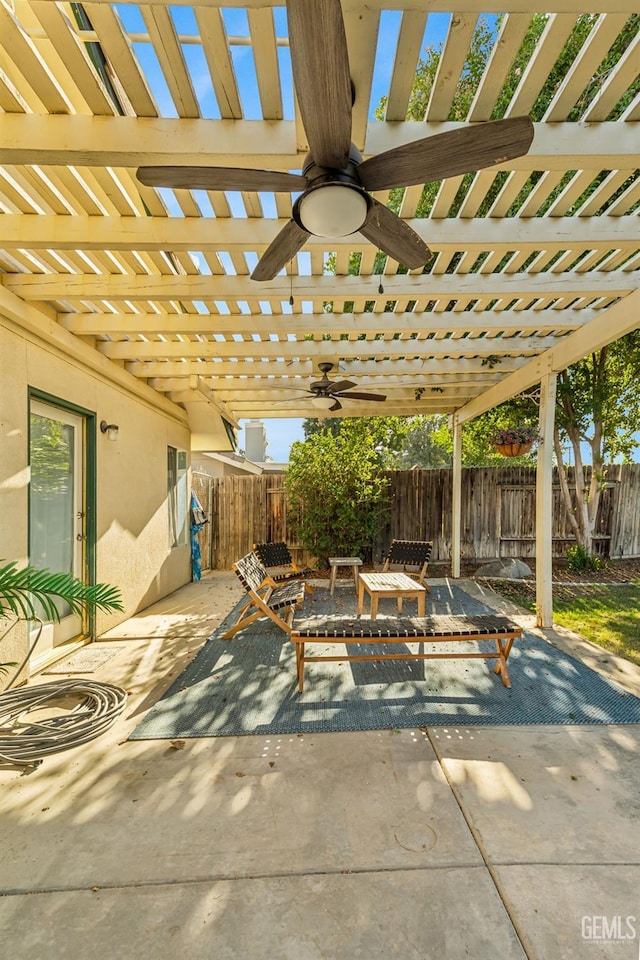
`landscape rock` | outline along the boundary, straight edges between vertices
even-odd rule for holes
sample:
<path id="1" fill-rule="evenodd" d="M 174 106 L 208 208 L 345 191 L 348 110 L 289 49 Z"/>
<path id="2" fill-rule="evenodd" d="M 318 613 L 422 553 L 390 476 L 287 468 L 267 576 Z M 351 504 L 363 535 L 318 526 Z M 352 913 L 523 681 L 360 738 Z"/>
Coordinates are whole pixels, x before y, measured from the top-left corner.
<path id="1" fill-rule="evenodd" d="M 520 560 L 511 558 L 493 561 L 483 565 L 475 573 L 475 577 L 490 577 L 512 579 L 520 579 L 532 575 L 532 570 L 526 563 Z"/>

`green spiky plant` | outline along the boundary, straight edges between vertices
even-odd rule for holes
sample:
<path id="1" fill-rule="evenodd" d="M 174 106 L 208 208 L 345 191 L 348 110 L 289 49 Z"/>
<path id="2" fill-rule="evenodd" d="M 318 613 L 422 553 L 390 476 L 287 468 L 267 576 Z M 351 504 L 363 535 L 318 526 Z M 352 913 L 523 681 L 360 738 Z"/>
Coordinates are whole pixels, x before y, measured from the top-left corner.
<path id="1" fill-rule="evenodd" d="M 0 566 L 0 617 L 12 613 L 17 619 L 28 620 L 41 618 L 43 611 L 46 619 L 59 622 L 60 616 L 55 600 L 60 599 L 66 602 L 75 614 L 80 614 L 87 608 L 99 609 L 105 612 L 123 611 L 120 589 L 106 584 L 88 585 L 70 574 L 54 572 L 29 566 L 19 569 L 15 560 Z"/>
<path id="2" fill-rule="evenodd" d="M 16 561 L 0 561 L 0 618 L 14 616 L 15 622 L 44 619 L 59 622 L 61 617 L 55 600 L 65 601 L 74 613 L 81 614 L 86 610 L 97 609 L 107 612 L 124 610 L 119 588 L 103 583 L 88 585 L 68 573 L 56 573 L 46 569 L 38 569 L 32 566 L 19 568 Z M 0 663 L 0 676 L 8 672 L 8 667 L 17 665 L 12 662 Z"/>

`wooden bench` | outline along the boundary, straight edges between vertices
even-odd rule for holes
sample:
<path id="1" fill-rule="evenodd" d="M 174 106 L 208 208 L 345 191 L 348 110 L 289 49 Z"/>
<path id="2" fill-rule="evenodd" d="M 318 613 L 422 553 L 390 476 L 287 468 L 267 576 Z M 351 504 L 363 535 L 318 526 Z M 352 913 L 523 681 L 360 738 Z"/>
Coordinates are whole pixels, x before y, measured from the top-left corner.
<path id="1" fill-rule="evenodd" d="M 497 615 L 456 616 L 448 615 L 407 618 L 363 619 L 344 616 L 318 616 L 295 620 L 289 637 L 296 647 L 296 662 L 299 691 L 304 689 L 304 663 L 321 661 L 410 660 L 416 659 L 467 658 L 496 659 L 495 673 L 500 674 L 504 687 L 511 687 L 507 662 L 514 641 L 522 635 L 522 628 L 505 617 Z M 338 655 L 306 655 L 305 648 L 309 643 L 373 645 L 419 644 L 419 651 L 379 653 L 342 653 Z M 495 651 L 462 649 L 458 652 L 424 652 L 424 644 L 464 642 L 495 640 Z"/>
<path id="2" fill-rule="evenodd" d="M 251 552 L 233 564 L 232 568 L 240 580 L 250 599 L 242 608 L 236 623 L 224 633 L 222 639 L 229 639 L 237 632 L 257 619 L 267 617 L 289 635 L 296 608 L 305 598 L 305 583 L 296 581 L 277 586 L 270 579 L 255 554 Z"/>

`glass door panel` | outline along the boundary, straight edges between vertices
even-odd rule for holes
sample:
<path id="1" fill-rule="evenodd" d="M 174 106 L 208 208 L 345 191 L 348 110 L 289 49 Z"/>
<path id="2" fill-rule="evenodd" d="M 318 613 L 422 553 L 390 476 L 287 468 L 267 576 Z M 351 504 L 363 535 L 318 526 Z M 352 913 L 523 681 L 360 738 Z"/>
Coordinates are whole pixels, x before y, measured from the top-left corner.
<path id="1" fill-rule="evenodd" d="M 32 401 L 30 415 L 30 563 L 36 567 L 83 577 L 84 515 L 84 469 L 83 418 L 69 412 L 39 401 Z M 66 603 L 59 601 L 57 605 L 61 619 L 60 623 L 46 622 L 32 657 L 35 661 L 44 657 L 57 645 L 81 633 L 83 628 L 82 618 L 72 612 Z"/>

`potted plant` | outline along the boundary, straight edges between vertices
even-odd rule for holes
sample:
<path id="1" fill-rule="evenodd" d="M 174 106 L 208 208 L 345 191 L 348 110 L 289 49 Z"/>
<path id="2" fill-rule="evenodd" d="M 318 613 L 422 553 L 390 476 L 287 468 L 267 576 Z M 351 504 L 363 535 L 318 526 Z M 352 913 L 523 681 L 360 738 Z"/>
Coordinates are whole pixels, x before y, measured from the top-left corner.
<path id="1" fill-rule="evenodd" d="M 75 614 L 87 609 L 99 609 L 106 612 L 123 610 L 121 595 L 117 587 L 102 583 L 90 585 L 71 575 L 28 566 L 19 569 L 16 561 L 0 561 L 0 620 L 13 616 L 14 620 L 0 637 L 1 641 L 18 621 L 38 621 L 42 624 L 42 618 L 58 622 L 61 617 L 55 600 L 65 601 Z M 7 668 L 16 664 L 8 662 L 0 665 L 0 675 L 8 673 Z M 31 649 L 16 673 L 17 676 L 31 653 Z"/>
<path id="2" fill-rule="evenodd" d="M 497 428 L 490 438 L 490 442 L 501 455 L 509 457 L 521 456 L 527 454 L 535 443 L 540 439 L 536 428 L 528 424 L 519 424 L 506 427 Z"/>

